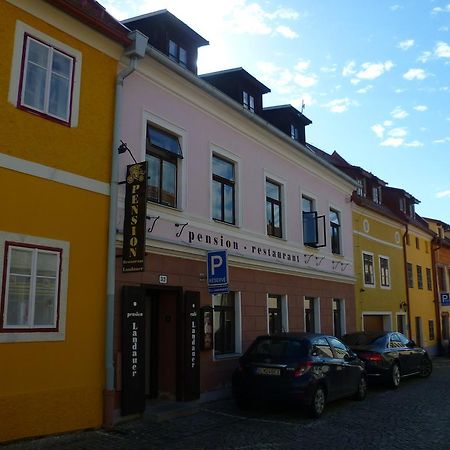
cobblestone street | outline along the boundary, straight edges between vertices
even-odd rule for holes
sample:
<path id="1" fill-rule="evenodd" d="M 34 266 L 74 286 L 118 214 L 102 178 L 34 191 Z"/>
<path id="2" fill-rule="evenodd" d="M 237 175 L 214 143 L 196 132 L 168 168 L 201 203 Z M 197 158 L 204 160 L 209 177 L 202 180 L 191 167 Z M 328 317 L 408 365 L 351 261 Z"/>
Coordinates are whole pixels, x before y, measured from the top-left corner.
<path id="1" fill-rule="evenodd" d="M 331 449 L 420 449 L 437 450 L 450 448 L 450 402 L 448 396 L 450 381 L 450 358 L 434 358 L 434 371 L 429 379 L 412 378 L 403 380 L 399 390 L 393 391 L 380 386 L 372 386 L 365 401 L 344 400 L 329 405 L 323 417 L 318 420 L 309 419 L 301 410 L 271 405 L 259 406 L 245 413 L 239 411 L 231 399 L 224 400 L 202 405 L 200 412 L 194 415 L 157 423 L 146 421 L 135 421 L 122 424 L 111 433 L 100 430 L 87 431 L 9 444 L 5 448 L 9 450 L 51 450 L 152 449 Z"/>

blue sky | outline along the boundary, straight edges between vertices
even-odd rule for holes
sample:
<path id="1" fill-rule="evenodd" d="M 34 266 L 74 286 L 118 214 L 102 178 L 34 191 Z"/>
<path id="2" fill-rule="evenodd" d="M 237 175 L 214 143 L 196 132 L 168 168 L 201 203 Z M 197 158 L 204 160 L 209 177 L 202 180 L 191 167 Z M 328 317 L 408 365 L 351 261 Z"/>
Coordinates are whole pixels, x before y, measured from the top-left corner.
<path id="1" fill-rule="evenodd" d="M 225 0 L 99 0 L 109 12 L 119 20 L 166 8 L 209 41 L 210 45 L 201 49 L 198 62 L 199 74 L 241 66 L 270 88 L 272 92 L 264 96 L 264 106 L 291 104 L 301 110 L 302 100 L 305 105 L 304 114 L 314 122 L 306 130 L 308 142 L 331 153 L 334 149 L 352 164 L 363 167 L 394 187 L 402 188 L 422 202 L 416 207 L 419 214 L 441 220 L 450 224 L 450 0 Z"/>

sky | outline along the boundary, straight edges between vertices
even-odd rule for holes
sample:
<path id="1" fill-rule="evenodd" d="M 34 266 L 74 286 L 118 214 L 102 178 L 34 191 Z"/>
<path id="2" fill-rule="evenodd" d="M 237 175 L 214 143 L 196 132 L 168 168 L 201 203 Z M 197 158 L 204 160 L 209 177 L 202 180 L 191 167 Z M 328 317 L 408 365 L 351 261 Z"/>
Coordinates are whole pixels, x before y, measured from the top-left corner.
<path id="1" fill-rule="evenodd" d="M 269 88 L 272 92 L 263 96 L 263 106 L 291 104 L 305 114 L 313 123 L 306 128 L 307 141 L 329 153 L 336 151 L 350 163 L 364 168 L 393 187 L 404 189 L 420 201 L 415 210 L 424 217 L 430 217 L 450 224 L 450 0 L 156 0 L 98 0 L 112 16 L 120 20 L 166 8 L 211 43 L 199 50 L 198 74 L 238 67 L 242 67 Z"/>

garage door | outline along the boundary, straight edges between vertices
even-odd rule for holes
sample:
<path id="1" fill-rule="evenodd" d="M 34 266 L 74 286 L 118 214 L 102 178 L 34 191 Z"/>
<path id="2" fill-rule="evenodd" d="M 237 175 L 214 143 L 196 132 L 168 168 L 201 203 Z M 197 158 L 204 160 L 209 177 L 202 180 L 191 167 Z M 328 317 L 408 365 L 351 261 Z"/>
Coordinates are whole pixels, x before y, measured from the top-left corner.
<path id="1" fill-rule="evenodd" d="M 364 318 L 364 330 L 367 331 L 383 331 L 383 316 L 381 315 L 365 315 Z"/>

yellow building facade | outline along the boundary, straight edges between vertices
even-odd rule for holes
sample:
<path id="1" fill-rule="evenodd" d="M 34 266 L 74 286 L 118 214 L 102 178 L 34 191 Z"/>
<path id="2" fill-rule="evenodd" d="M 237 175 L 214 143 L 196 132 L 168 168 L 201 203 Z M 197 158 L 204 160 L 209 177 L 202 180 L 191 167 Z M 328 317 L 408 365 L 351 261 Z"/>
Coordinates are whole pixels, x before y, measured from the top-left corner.
<path id="1" fill-rule="evenodd" d="M 0 61 L 0 203 L 3 209 L 0 218 L 0 406 L 0 442 L 27 437 L 100 426 L 102 422 L 102 397 L 105 376 L 104 362 L 107 241 L 115 81 L 118 63 L 127 39 L 125 30 L 109 16 L 107 21 L 95 16 L 95 2 L 68 2 L 73 6 L 65 12 L 61 1 L 21 0 L 0 0 L 0 35 L 3 55 Z M 86 6 L 92 13 L 80 11 Z"/>
<path id="2" fill-rule="evenodd" d="M 438 352 L 438 341 L 440 333 L 440 324 L 436 321 L 437 313 L 435 298 L 435 291 L 433 279 L 432 242 L 433 234 L 426 228 L 426 224 L 422 227 L 410 224 L 405 239 L 406 269 L 408 288 L 409 319 L 411 328 L 411 338 L 418 344 L 428 349 L 432 354 Z"/>
<path id="3" fill-rule="evenodd" d="M 405 228 L 400 222 L 373 209 L 360 205 L 354 204 L 353 213 L 353 229 L 354 255 L 356 282 L 355 288 L 357 329 L 367 331 L 396 330 L 408 335 L 408 323 L 406 309 L 406 286 L 404 274 L 404 260 L 402 239 Z"/>

